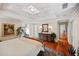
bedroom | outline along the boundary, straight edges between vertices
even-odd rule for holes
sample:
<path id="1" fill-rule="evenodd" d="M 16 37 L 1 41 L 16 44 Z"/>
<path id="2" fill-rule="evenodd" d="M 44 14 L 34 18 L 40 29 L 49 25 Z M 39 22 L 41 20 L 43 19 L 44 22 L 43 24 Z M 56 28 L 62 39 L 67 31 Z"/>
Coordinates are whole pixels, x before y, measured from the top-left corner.
<path id="1" fill-rule="evenodd" d="M 30 55 L 28 56 L 34 56 L 38 55 L 41 50 L 43 51 L 39 54 L 43 54 L 44 52 L 45 56 L 46 56 L 50 54 L 50 56 L 60 55 L 64 55 L 66 54 L 66 56 L 74 54 L 72 55 L 78 55 L 78 51 L 79 47 L 78 45 L 79 41 L 78 38 L 79 40 L 78 33 L 79 35 L 78 30 L 79 28 L 78 23 L 79 19 L 78 15 L 79 17 L 78 11 L 79 13 L 79 4 L 75 3 L 1 3 L 0 6 L 0 42 L 1 40 L 0 45 L 1 45 L 0 48 L 0 55 L 14 55 L 12 56 L 18 55 L 16 56 L 20 55 L 26 56 Z M 60 49 L 55 49 L 54 46 L 56 47 L 55 44 L 59 47 L 59 45 L 61 45 L 59 41 L 60 41 L 60 37 L 63 32 L 65 32 L 64 35 L 65 33 L 67 37 L 65 38 L 67 39 L 66 43 L 72 45 L 74 49 L 74 51 L 70 51 L 75 53 L 70 54 L 67 53 L 63 50 L 65 54 L 61 54 L 63 53 L 61 51 L 58 52 L 60 52 L 62 53 L 57 53 L 57 52 L 58 50 L 59 50 L 63 49 L 60 47 Z M 55 40 L 56 38 L 55 42 L 52 42 L 52 40 L 50 39 L 52 39 L 51 35 L 52 33 L 55 34 Z M 57 51 L 56 51 L 50 51 L 54 49 Z M 18 33 L 18 29 L 20 28 L 20 30 Z M 46 44 L 46 45 L 43 44 L 47 43 Z M 50 40 L 51 42 L 49 42 Z M 52 47 L 49 47 L 50 46 Z M 26 50 L 28 51 L 25 51 Z"/>

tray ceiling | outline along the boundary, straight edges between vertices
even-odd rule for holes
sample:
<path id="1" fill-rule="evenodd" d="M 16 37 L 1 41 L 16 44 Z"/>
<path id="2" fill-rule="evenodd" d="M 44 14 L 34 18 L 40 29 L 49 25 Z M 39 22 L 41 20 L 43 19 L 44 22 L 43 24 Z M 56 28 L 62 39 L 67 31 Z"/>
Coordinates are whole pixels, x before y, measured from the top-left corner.
<path id="1" fill-rule="evenodd" d="M 33 22 L 38 21 L 42 20 L 40 21 L 51 18 L 54 19 L 58 17 L 56 16 L 60 16 L 61 13 L 66 12 L 68 11 L 66 10 L 69 10 L 77 5 L 73 3 L 65 4 L 65 7 L 67 8 L 63 8 L 63 4 L 65 3 L 3 3 L 1 4 L 0 5 L 0 14 L 1 12 L 0 19 L 1 17 L 4 18 L 11 18 L 18 19 L 24 21 L 26 21 L 31 22 L 29 21 Z"/>

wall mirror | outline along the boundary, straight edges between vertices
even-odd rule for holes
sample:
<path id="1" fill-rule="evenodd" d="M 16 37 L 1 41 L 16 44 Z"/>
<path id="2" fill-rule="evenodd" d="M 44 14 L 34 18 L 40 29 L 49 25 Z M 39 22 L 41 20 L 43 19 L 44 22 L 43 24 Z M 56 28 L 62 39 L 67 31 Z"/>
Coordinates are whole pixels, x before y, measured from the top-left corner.
<path id="1" fill-rule="evenodd" d="M 42 32 L 48 32 L 48 24 L 42 24 Z"/>
<path id="2" fill-rule="evenodd" d="M 61 37 L 59 36 L 63 33 L 65 33 L 65 34 L 68 38 L 68 21 L 58 21 L 58 32 L 59 32 L 58 36 Z"/>

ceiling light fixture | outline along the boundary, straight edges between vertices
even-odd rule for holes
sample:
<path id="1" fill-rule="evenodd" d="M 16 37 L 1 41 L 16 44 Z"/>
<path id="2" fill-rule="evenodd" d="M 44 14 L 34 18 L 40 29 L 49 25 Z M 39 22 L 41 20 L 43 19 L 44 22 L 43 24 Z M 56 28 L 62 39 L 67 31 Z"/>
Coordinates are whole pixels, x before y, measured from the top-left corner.
<path id="1" fill-rule="evenodd" d="M 29 6 L 23 10 L 27 12 L 30 14 L 36 14 L 40 12 L 38 9 L 31 5 Z"/>

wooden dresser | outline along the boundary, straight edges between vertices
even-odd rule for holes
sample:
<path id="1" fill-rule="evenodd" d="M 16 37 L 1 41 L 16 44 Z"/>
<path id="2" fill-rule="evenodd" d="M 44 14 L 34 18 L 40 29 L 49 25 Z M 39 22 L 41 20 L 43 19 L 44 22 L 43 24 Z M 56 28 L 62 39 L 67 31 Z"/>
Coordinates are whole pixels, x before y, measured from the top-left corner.
<path id="1" fill-rule="evenodd" d="M 39 33 L 39 39 L 44 40 L 51 41 L 52 38 L 50 33 Z"/>

